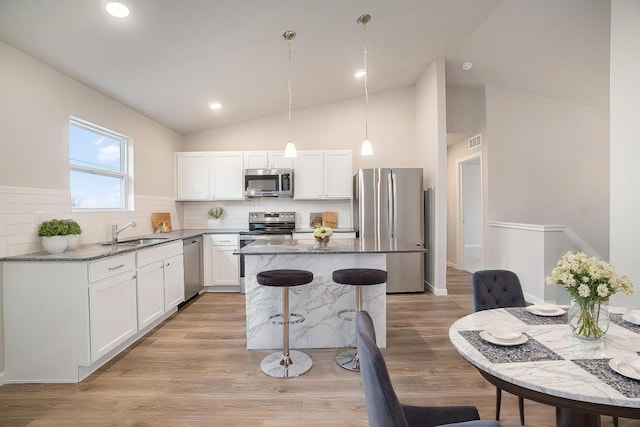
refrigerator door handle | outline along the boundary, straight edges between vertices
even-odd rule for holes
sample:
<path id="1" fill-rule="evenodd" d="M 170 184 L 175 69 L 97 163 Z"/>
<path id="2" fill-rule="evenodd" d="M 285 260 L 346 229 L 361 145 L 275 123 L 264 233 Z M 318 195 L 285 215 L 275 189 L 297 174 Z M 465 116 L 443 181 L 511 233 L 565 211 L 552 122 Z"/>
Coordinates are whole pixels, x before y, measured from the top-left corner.
<path id="1" fill-rule="evenodd" d="M 395 238 L 397 233 L 396 214 L 396 199 L 395 197 L 397 189 L 395 175 L 392 169 L 389 173 L 389 181 L 388 188 L 389 196 L 388 200 L 389 216 L 389 223 L 388 227 L 389 233 L 389 237 Z"/>

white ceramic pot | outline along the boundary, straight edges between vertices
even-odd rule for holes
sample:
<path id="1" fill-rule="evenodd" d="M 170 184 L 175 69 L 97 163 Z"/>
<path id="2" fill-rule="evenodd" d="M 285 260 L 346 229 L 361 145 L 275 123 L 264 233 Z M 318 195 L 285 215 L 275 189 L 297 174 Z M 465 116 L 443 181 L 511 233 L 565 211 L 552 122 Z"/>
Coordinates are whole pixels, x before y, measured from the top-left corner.
<path id="1" fill-rule="evenodd" d="M 63 253 L 67 246 L 67 236 L 51 236 L 49 237 L 42 237 L 42 244 L 45 250 L 46 251 L 51 254 Z"/>
<path id="2" fill-rule="evenodd" d="M 71 235 L 67 235 L 67 240 L 66 249 L 73 249 L 77 248 L 79 242 L 80 236 L 79 234 L 73 234 Z"/>

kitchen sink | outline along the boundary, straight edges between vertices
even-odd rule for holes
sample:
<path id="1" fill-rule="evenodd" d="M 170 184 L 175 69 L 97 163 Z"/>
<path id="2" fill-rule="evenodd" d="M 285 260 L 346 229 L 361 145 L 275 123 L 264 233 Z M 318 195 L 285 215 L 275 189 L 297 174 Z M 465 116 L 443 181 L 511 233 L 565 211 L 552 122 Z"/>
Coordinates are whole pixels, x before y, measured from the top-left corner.
<path id="1" fill-rule="evenodd" d="M 114 242 L 107 242 L 101 244 L 104 246 L 135 246 L 151 244 L 160 243 L 167 241 L 169 239 L 166 237 L 155 237 L 151 238 L 139 238 Z"/>

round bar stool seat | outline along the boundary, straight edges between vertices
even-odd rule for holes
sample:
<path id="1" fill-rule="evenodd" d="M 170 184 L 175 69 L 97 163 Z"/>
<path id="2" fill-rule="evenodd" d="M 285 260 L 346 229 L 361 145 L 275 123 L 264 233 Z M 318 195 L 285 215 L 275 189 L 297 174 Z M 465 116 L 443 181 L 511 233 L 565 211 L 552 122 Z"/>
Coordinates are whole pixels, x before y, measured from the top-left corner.
<path id="1" fill-rule="evenodd" d="M 366 268 L 353 268 L 349 269 L 343 269 L 334 271 L 332 275 L 333 281 L 340 284 L 356 286 L 356 309 L 343 310 L 338 313 L 338 317 L 352 322 L 356 318 L 346 318 L 342 316 L 345 312 L 357 312 L 362 311 L 363 299 L 362 286 L 383 284 L 387 281 L 387 272 L 383 270 Z M 357 372 L 360 371 L 359 358 L 356 350 L 349 350 L 339 353 L 336 357 L 336 363 L 344 369 Z"/>
<path id="2" fill-rule="evenodd" d="M 283 348 L 282 352 L 275 352 L 264 358 L 260 366 L 261 370 L 266 374 L 272 377 L 279 378 L 291 378 L 299 376 L 308 371 L 312 365 L 312 360 L 308 355 L 302 352 L 294 350 L 290 351 L 289 346 L 289 305 L 288 290 L 290 287 L 302 285 L 310 283 L 313 279 L 313 273 L 303 270 L 281 269 L 260 272 L 257 276 L 257 281 L 260 285 L 283 288 L 283 310 L 282 315 L 283 335 Z"/>

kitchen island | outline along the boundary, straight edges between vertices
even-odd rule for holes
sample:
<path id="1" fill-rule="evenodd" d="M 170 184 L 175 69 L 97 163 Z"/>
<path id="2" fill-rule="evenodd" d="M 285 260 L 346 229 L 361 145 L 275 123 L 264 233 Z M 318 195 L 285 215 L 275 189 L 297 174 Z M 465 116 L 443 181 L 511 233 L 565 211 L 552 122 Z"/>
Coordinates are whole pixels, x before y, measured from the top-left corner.
<path id="1" fill-rule="evenodd" d="M 305 316 L 305 322 L 293 325 L 290 330 L 290 348 L 334 348 L 355 347 L 354 323 L 337 318 L 337 313 L 342 310 L 355 308 L 355 287 L 334 283 L 331 276 L 334 270 L 350 268 L 372 268 L 386 270 L 386 253 L 396 253 L 427 252 L 422 247 L 394 239 L 332 239 L 325 248 L 313 240 L 304 240 L 273 238 L 255 242 L 238 250 L 234 253 L 244 256 L 245 270 L 247 349 L 276 349 L 282 347 L 282 327 L 271 323 L 270 317 L 282 311 L 282 292 L 280 288 L 262 286 L 257 283 L 257 274 L 262 271 L 278 269 L 299 269 L 311 271 L 314 275 L 314 282 L 289 289 L 290 306 L 291 312 Z M 372 316 L 376 331 L 377 342 L 380 347 L 386 347 L 386 284 L 363 286 L 364 307 Z"/>

